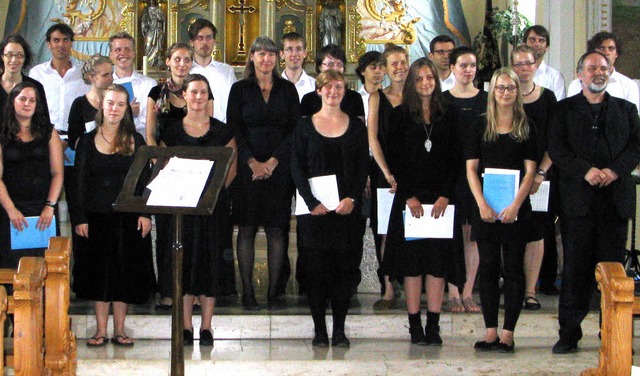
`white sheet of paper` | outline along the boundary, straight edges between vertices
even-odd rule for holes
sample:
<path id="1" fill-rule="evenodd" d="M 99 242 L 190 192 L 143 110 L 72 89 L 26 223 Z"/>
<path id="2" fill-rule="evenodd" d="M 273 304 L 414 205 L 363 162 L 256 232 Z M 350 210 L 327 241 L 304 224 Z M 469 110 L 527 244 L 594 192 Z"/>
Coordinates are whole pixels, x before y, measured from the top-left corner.
<path id="1" fill-rule="evenodd" d="M 548 212 L 549 197 L 550 191 L 550 181 L 543 181 L 535 195 L 530 195 L 530 199 L 532 208 L 532 211 L 539 212 Z"/>
<path id="2" fill-rule="evenodd" d="M 376 193 L 377 197 L 377 215 L 378 221 L 377 228 L 377 232 L 379 235 L 383 235 L 387 234 L 389 220 L 391 209 L 395 195 L 395 193 L 390 193 L 388 188 L 378 188 Z"/>
<path id="3" fill-rule="evenodd" d="M 337 207 L 340 201 L 337 183 L 336 175 L 327 175 L 325 176 L 321 176 L 308 179 L 312 194 L 316 198 L 329 210 L 335 210 Z M 304 200 L 300 195 L 298 190 L 296 190 L 296 202 L 295 215 L 302 215 L 309 214 L 310 212 Z"/>
<path id="4" fill-rule="evenodd" d="M 215 161 L 205 160 L 188 159 L 172 157 L 154 180 L 146 186 L 152 191 L 146 205 L 157 206 L 196 207 Z"/>
<path id="5" fill-rule="evenodd" d="M 451 205 L 447 206 L 444 215 L 436 219 L 430 216 L 434 205 L 422 205 L 424 212 L 424 216 L 420 218 L 416 218 L 411 215 L 408 206 L 405 206 L 406 213 L 404 226 L 405 230 L 405 238 L 423 238 L 446 239 L 452 239 L 453 236 L 455 205 Z"/>
<path id="6" fill-rule="evenodd" d="M 95 121 L 85 122 L 85 133 L 91 132 L 92 130 L 96 128 L 96 123 Z"/>

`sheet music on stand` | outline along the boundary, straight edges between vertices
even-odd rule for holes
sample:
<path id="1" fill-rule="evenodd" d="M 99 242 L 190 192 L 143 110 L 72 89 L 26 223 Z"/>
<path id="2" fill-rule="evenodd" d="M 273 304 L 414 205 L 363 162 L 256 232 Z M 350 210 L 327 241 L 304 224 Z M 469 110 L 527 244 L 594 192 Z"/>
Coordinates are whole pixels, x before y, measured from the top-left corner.
<path id="1" fill-rule="evenodd" d="M 146 186 L 152 191 L 146 205 L 165 206 L 192 207 L 196 207 L 215 161 L 208 160 L 188 159 L 176 157 L 172 157 L 167 164 L 159 173 L 153 181 Z"/>

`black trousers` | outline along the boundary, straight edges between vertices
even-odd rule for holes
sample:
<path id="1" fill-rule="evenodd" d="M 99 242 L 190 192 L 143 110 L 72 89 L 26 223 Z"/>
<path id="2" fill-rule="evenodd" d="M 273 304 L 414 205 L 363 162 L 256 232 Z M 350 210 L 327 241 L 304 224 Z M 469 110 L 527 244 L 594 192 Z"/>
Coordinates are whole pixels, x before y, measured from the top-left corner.
<path id="1" fill-rule="evenodd" d="M 480 260 L 479 267 L 479 287 L 483 316 L 486 328 L 497 328 L 500 297 L 499 281 L 501 269 L 501 258 L 504 265 L 504 287 L 503 285 L 505 314 L 503 329 L 514 331 L 522 308 L 525 288 L 524 269 L 523 265 L 526 242 L 525 238 L 522 234 L 522 230 L 525 226 L 524 222 L 511 224 L 484 224 L 483 228 L 490 230 L 477 239 Z"/>
<path id="2" fill-rule="evenodd" d="M 562 286 L 559 303 L 559 311 L 560 339 L 571 343 L 579 341 L 582 337 L 581 323 L 588 313 L 591 295 L 596 285 L 595 278 L 595 268 L 597 263 L 603 261 L 624 262 L 626 241 L 628 228 L 628 219 L 620 218 L 617 214 L 611 198 L 603 197 L 595 200 L 588 214 L 582 217 L 563 217 L 561 224 L 563 245 L 564 265 L 562 275 Z"/>

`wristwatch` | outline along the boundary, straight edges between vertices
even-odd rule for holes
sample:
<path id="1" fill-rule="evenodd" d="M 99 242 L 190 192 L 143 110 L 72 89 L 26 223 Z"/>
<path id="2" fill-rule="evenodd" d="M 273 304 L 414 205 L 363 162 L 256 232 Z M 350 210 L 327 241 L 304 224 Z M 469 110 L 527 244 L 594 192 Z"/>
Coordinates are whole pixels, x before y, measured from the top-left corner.
<path id="1" fill-rule="evenodd" d="M 540 175 L 546 178 L 547 173 L 545 171 L 541 169 L 537 169 L 536 172 L 536 174 Z"/>
<path id="2" fill-rule="evenodd" d="M 49 206 L 50 207 L 55 208 L 55 207 L 57 203 L 58 202 L 52 201 L 46 201 L 45 204 L 45 206 Z"/>

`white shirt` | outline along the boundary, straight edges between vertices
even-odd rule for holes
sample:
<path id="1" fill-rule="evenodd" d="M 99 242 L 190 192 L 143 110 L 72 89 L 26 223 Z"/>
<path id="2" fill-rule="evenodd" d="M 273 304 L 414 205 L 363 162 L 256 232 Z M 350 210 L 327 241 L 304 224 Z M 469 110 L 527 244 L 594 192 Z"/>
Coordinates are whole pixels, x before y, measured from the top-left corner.
<path id="1" fill-rule="evenodd" d="M 301 101 L 304 95 L 315 90 L 317 85 L 315 85 L 316 81 L 313 77 L 309 76 L 303 69 L 302 73 L 297 83 L 294 83 L 299 96 L 299 101 Z M 286 79 L 289 80 L 284 71 L 283 71 L 281 76 Z"/>
<path id="2" fill-rule="evenodd" d="M 226 123 L 227 107 L 229 95 L 231 87 L 237 80 L 234 70 L 230 65 L 213 60 L 205 67 L 200 66 L 194 59 L 190 73 L 195 73 L 204 75 L 209 82 L 209 86 L 214 96 L 214 118 Z"/>
<path id="3" fill-rule="evenodd" d="M 614 70 L 610 77 L 606 90 L 611 96 L 624 99 L 636 105 L 637 108 L 640 108 L 640 96 L 638 87 L 635 82 L 626 76 L 618 72 L 614 68 Z M 579 79 L 576 79 L 570 83 L 567 95 L 572 96 L 582 91 L 582 86 Z"/>
<path id="4" fill-rule="evenodd" d="M 145 137 L 146 141 L 146 117 L 148 100 L 148 95 L 151 89 L 157 85 L 156 80 L 141 74 L 135 71 L 133 72 L 132 76 L 121 78 L 118 77 L 114 70 L 113 77 L 113 83 L 118 84 L 129 82 L 131 83 L 136 101 L 140 103 L 140 111 L 138 116 L 133 118 L 136 127 L 136 131 Z M 130 98 L 131 102 L 134 98 Z"/>
<path id="5" fill-rule="evenodd" d="M 364 107 L 365 115 L 365 125 L 369 125 L 368 124 L 369 104 L 370 93 L 366 91 L 365 86 L 363 83 L 358 91 L 358 93 L 361 95 Z"/>
<path id="6" fill-rule="evenodd" d="M 52 60 L 40 64 L 32 68 L 29 73 L 30 77 L 40 82 L 44 87 L 46 97 L 49 110 L 50 120 L 57 130 L 66 132 L 68 128 L 68 120 L 70 108 L 75 99 L 88 93 L 90 89 L 89 85 L 85 84 L 82 78 L 81 65 L 73 59 L 71 59 L 72 66 L 62 78 L 57 71 L 51 65 Z"/>
<path id="7" fill-rule="evenodd" d="M 451 71 L 449 75 L 445 80 L 440 80 L 441 88 L 441 92 L 443 92 L 452 89 L 455 85 L 456 82 L 454 74 Z"/>
<path id="8" fill-rule="evenodd" d="M 544 87 L 553 91 L 558 101 L 565 98 L 565 83 L 563 75 L 555 69 L 549 66 L 543 61 L 542 61 L 539 66 L 534 75 L 534 79 L 533 80 L 535 84 Z"/>

